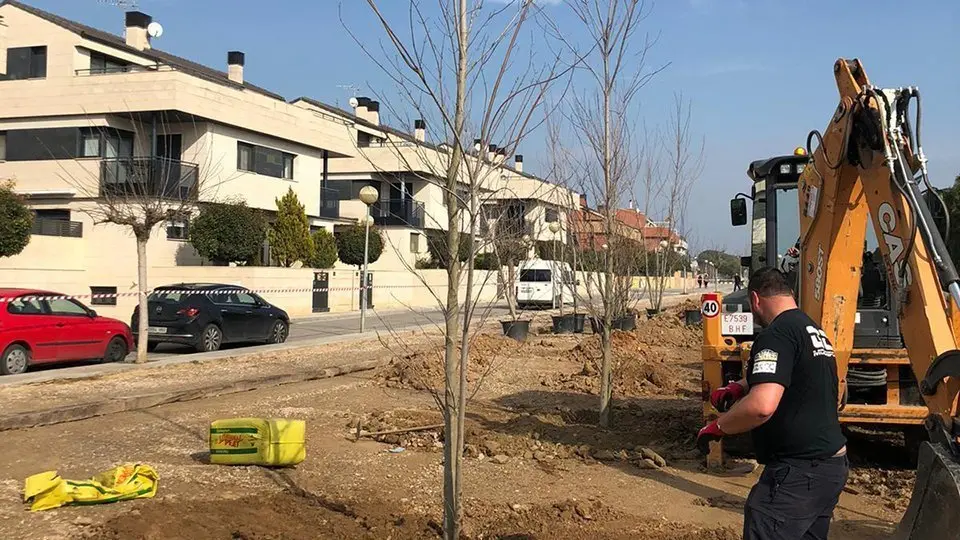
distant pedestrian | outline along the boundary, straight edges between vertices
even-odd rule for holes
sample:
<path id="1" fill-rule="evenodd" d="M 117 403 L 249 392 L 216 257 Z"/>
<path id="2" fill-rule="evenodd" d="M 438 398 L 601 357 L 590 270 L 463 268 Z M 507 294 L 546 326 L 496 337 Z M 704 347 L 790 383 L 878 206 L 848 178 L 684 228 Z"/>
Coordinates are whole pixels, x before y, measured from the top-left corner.
<path id="1" fill-rule="evenodd" d="M 734 287 L 734 291 L 737 291 L 742 289 L 742 279 L 740 275 L 739 274 L 735 274 L 733 280 Z"/>
<path id="2" fill-rule="evenodd" d="M 704 281 L 703 276 L 702 274 L 698 274 L 697 277 L 698 288 L 703 288 L 704 286 Z"/>

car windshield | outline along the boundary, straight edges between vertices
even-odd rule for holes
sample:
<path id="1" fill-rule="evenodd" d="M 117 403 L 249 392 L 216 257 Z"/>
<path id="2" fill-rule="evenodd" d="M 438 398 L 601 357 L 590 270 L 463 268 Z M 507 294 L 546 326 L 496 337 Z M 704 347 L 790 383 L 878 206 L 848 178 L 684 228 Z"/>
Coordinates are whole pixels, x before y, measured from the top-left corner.
<path id="1" fill-rule="evenodd" d="M 776 189 L 777 233 L 777 246 L 776 246 L 778 258 L 782 256 L 787 250 L 795 245 L 799 237 L 800 232 L 799 219 L 799 212 L 798 191 L 794 186 L 790 189 Z"/>

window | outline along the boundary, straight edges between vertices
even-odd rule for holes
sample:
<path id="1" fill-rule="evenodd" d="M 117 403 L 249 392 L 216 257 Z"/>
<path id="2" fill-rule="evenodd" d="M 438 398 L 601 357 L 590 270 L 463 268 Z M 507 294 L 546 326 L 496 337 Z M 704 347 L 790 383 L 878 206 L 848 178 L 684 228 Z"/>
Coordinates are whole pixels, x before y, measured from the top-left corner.
<path id="1" fill-rule="evenodd" d="M 95 286 L 91 286 L 90 289 L 93 296 L 91 300 L 91 305 L 106 305 L 113 306 L 117 305 L 117 287 Z M 98 297 L 98 295 L 111 295 L 109 296 L 104 296 Z"/>
<path id="2" fill-rule="evenodd" d="M 68 209 L 34 209 L 35 218 L 47 220 L 70 221 L 71 215 L 71 211 Z"/>
<path id="3" fill-rule="evenodd" d="M 410 253 L 420 253 L 420 233 L 410 233 Z"/>
<path id="4" fill-rule="evenodd" d="M 292 180 L 294 176 L 294 161 L 295 155 L 273 149 L 241 142 L 238 142 L 238 152 L 237 169 L 263 175 Z"/>
<path id="5" fill-rule="evenodd" d="M 8 80 L 19 80 L 35 78 L 42 78 L 46 77 L 46 64 L 47 50 L 46 46 L 11 48 L 7 49 L 7 74 L 3 77 Z"/>
<path id="6" fill-rule="evenodd" d="M 99 132 L 91 129 L 84 129 L 81 134 L 80 157 L 99 157 L 101 154 L 101 149 L 100 144 L 101 140 Z"/>
<path id="7" fill-rule="evenodd" d="M 551 282 L 551 270 L 522 270 L 520 274 L 520 282 Z"/>
<path id="8" fill-rule="evenodd" d="M 51 314 L 65 316 L 87 316 L 89 312 L 86 308 L 74 300 L 59 298 L 46 301 L 49 307 Z"/>
<path id="9" fill-rule="evenodd" d="M 247 291 L 236 290 L 213 294 L 210 297 L 215 304 L 234 305 L 245 305 L 254 306 L 259 304 L 257 298 L 251 293 Z"/>
<path id="10" fill-rule="evenodd" d="M 0 161 L 6 161 L 6 134 L 1 132 L 0 133 Z"/>
<path id="11" fill-rule="evenodd" d="M 182 217 L 167 220 L 166 235 L 168 240 L 189 240 L 189 218 Z"/>
<path id="12" fill-rule="evenodd" d="M 113 73 L 126 72 L 130 66 L 129 62 L 94 51 L 90 51 L 90 74 L 96 74 Z"/>
<path id="13" fill-rule="evenodd" d="M 43 314 L 43 309 L 38 298 L 21 297 L 10 301 L 7 308 L 8 313 L 22 315 L 38 315 Z"/>
<path id="14" fill-rule="evenodd" d="M 555 209 L 549 208 L 545 210 L 545 221 L 549 223 L 558 222 L 559 220 L 559 212 Z"/>
<path id="15" fill-rule="evenodd" d="M 184 296 L 182 293 L 176 291 L 160 290 L 150 294 L 148 298 L 148 302 L 155 302 L 174 303 L 172 304 L 180 303 Z"/>

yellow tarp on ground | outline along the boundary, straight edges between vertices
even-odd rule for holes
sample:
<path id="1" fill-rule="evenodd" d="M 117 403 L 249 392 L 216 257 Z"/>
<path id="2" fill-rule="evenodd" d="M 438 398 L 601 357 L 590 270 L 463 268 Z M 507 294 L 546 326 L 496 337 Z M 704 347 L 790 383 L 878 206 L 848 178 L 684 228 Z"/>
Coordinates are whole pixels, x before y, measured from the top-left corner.
<path id="1" fill-rule="evenodd" d="M 40 511 L 67 505 L 77 505 L 100 504 L 139 498 L 152 498 L 156 494 L 159 477 L 157 473 L 151 466 L 144 464 L 125 464 L 99 474 L 86 481 L 75 481 L 62 479 L 56 471 L 48 471 L 30 476 L 25 480 L 24 491 L 24 502 L 31 504 L 31 511 Z"/>

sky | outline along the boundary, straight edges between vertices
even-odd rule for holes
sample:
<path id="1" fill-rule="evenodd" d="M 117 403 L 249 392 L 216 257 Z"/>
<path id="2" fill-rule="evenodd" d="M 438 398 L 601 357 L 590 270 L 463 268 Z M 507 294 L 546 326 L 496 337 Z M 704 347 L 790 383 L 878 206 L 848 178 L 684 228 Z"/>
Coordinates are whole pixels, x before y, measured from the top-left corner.
<path id="1" fill-rule="evenodd" d="M 960 38 L 960 3 L 952 0 L 806 0 L 658 0 L 645 22 L 646 30 L 661 37 L 647 59 L 651 65 L 669 65 L 643 88 L 632 113 L 649 126 L 666 124 L 675 92 L 682 92 L 692 103 L 692 131 L 704 141 L 704 170 L 693 191 L 688 209 L 693 249 L 713 247 L 739 253 L 747 250 L 749 230 L 729 225 L 728 199 L 751 186 L 745 171 L 751 161 L 788 153 L 803 145 L 810 129 L 824 130 L 836 106 L 837 96 L 832 67 L 837 57 L 860 58 L 872 83 L 880 87 L 919 86 L 924 104 L 923 140 L 933 184 L 948 186 L 960 172 Z M 225 71 L 227 50 L 246 52 L 245 79 L 291 99 L 305 95 L 346 109 L 350 95 L 391 96 L 396 86 L 356 44 L 343 25 L 376 50 L 384 35 L 363 0 L 138 0 L 139 8 L 164 26 L 164 34 L 153 46 Z M 124 8 L 116 6 L 117 0 L 26 0 L 36 7 L 122 35 Z M 560 0 L 540 0 L 569 40 L 581 40 L 584 34 Z M 526 170 L 536 174 L 545 162 L 546 144 L 544 133 L 538 131 L 522 143 Z M 386 15 L 404 21 L 407 2 L 402 0 L 381 0 Z M 423 6 L 436 6 L 435 0 L 425 0 Z"/>

